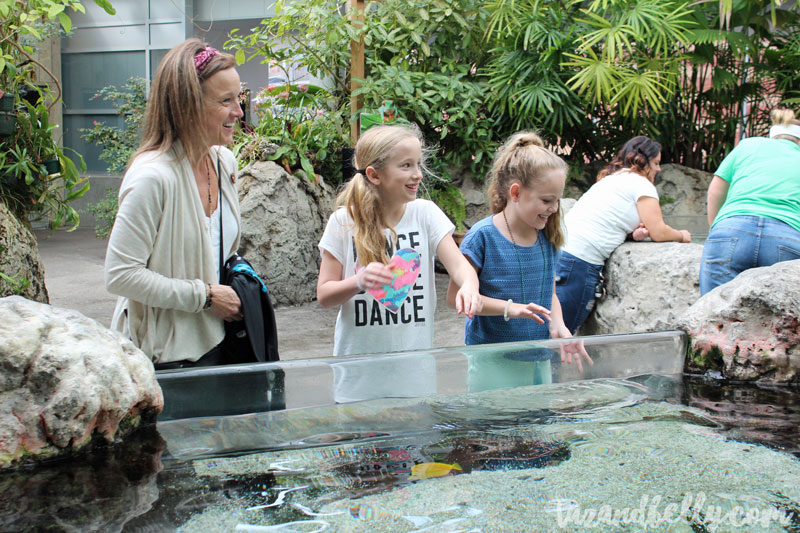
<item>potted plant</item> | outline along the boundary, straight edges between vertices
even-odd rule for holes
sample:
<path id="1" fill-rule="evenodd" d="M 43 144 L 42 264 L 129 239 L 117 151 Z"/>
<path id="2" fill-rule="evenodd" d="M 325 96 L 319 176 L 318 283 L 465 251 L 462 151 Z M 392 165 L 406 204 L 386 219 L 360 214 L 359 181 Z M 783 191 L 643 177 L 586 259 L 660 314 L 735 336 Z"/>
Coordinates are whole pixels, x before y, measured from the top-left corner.
<path id="1" fill-rule="evenodd" d="M 15 97 L 13 93 L 8 93 L 0 89 L 0 112 L 10 112 L 14 110 L 15 102 Z"/>
<path id="2" fill-rule="evenodd" d="M 65 223 L 77 225 L 79 218 L 78 213 L 67 203 L 85 194 L 89 182 L 79 174 L 87 169 L 83 158 L 76 153 L 77 166 L 54 141 L 53 132 L 58 126 L 50 122 L 46 105 L 41 101 L 34 106 L 25 100 L 17 113 L 17 123 L 11 135 L 0 139 L 0 195 L 10 210 L 22 220 L 49 216 L 52 228 L 58 227 Z"/>
<path id="3" fill-rule="evenodd" d="M 37 44 L 60 29 L 70 33 L 72 26 L 67 10 L 84 12 L 82 0 L 32 0 L 16 1 L 0 0 L 0 107 L 0 159 L 0 198 L 20 220 L 47 216 L 52 229 L 67 223 L 77 227 L 79 215 L 68 203 L 88 191 L 89 182 L 79 175 L 86 169 L 84 159 L 76 154 L 77 165 L 54 140 L 53 131 L 57 126 L 49 122 L 49 110 L 61 97 L 60 81 L 35 57 L 34 50 Z M 55 94 L 37 78 L 37 70 L 45 72 L 55 88 Z M 115 12 L 108 0 L 93 0 L 112 16 Z"/>
<path id="4" fill-rule="evenodd" d="M 12 134 L 16 123 L 15 102 L 15 97 L 13 93 L 7 93 L 0 89 L 0 137 L 8 136 Z"/>

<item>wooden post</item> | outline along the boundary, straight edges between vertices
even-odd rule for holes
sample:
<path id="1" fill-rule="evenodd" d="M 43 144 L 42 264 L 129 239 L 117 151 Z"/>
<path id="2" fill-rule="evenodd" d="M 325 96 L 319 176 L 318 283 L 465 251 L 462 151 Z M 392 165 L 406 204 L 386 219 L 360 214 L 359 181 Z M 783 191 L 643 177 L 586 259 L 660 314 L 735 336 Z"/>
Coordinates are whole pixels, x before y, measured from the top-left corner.
<path id="1" fill-rule="evenodd" d="M 350 89 L 351 91 L 351 113 L 356 116 L 356 120 L 351 123 L 351 138 L 354 146 L 357 141 L 360 133 L 360 120 L 358 116 L 362 108 L 363 103 L 363 99 L 361 95 L 353 96 L 353 92 L 357 89 L 361 87 L 361 83 L 355 80 L 355 78 L 363 78 L 365 73 L 364 58 L 364 42 L 362 37 L 357 41 L 355 40 L 351 41 Z M 349 13 L 354 26 L 357 28 L 363 27 L 364 22 L 365 0 L 350 0 Z"/>

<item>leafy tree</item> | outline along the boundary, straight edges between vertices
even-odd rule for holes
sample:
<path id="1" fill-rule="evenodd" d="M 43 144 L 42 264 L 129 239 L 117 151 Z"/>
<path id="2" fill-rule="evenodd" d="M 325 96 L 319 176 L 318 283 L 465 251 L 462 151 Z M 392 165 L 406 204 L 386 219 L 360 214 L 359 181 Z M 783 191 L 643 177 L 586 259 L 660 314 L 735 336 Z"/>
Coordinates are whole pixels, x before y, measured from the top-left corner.
<path id="1" fill-rule="evenodd" d="M 13 130 L 8 136 L 0 137 L 0 199 L 21 219 L 47 216 L 53 229 L 69 223 L 74 230 L 79 222 L 79 215 L 68 203 L 88 191 L 88 182 L 80 176 L 80 171 L 86 169 L 82 159 L 78 154 L 79 169 L 64 153 L 64 149 L 54 142 L 52 131 L 56 126 L 49 121 L 48 111 L 61 97 L 60 81 L 35 58 L 34 47 L 60 28 L 69 33 L 73 25 L 67 11 L 84 12 L 85 8 L 80 0 L 0 0 L 0 95 L 13 95 L 12 111 L 4 113 L 4 120 L 14 122 Z M 35 68 L 39 68 L 51 78 L 56 88 L 56 94 L 39 86 Z M 108 0 L 94 0 L 97 4 L 113 15 L 114 11 Z"/>
<path id="2" fill-rule="evenodd" d="M 255 58 L 267 63 L 304 66 L 312 75 L 331 83 L 329 112 L 340 113 L 349 121 L 350 41 L 363 39 L 365 46 L 365 77 L 356 95 L 363 96 L 365 108 L 377 108 L 386 100 L 391 100 L 402 117 L 419 125 L 428 140 L 438 143 L 438 171 L 446 177 L 448 165 L 471 165 L 480 175 L 488 159 L 483 156 L 494 142 L 493 127 L 485 102 L 486 84 L 479 71 L 486 57 L 482 40 L 486 14 L 477 0 L 441 0 L 427 1 L 389 0 L 367 4 L 363 25 L 354 25 L 341 7 L 341 3 L 333 0 L 277 2 L 275 17 L 265 20 L 249 34 L 241 35 L 235 29 L 226 45 L 237 48 L 237 62 L 243 62 Z"/>
<path id="3" fill-rule="evenodd" d="M 631 135 L 646 134 L 659 140 L 664 147 L 664 160 L 713 170 L 742 130 L 747 135 L 764 134 L 769 107 L 800 101 L 800 35 L 796 5 L 778 7 L 777 0 L 750 0 L 688 3 L 683 0 L 485 0 L 385 1 L 368 3 L 363 25 L 354 24 L 333 0 L 277 3 L 277 15 L 243 37 L 234 31 L 228 44 L 236 47 L 239 62 L 258 57 L 263 61 L 302 65 L 318 78 L 330 81 L 331 111 L 348 118 L 350 41 L 364 39 L 366 74 L 356 95 L 362 95 L 366 107 L 377 107 L 385 100 L 391 100 L 404 118 L 420 124 L 427 139 L 438 142 L 438 173 L 445 179 L 438 187 L 444 191 L 451 166 L 470 166 L 477 177 L 483 176 L 497 142 L 518 129 L 535 129 L 563 153 L 574 169 L 570 174 L 587 186 L 594 181 L 595 167 L 604 164 Z"/>
<path id="4" fill-rule="evenodd" d="M 495 43 L 486 71 L 497 97 L 490 106 L 518 124 L 532 124 L 565 150 L 573 164 L 579 165 L 608 158 L 627 138 L 644 133 L 658 139 L 664 147 L 664 159 L 699 168 L 714 168 L 733 144 L 747 108 L 747 135 L 764 133 L 767 110 L 788 96 L 796 96 L 798 75 L 797 7 L 775 9 L 774 0 L 748 0 L 718 3 L 644 0 L 605 0 L 554 2 L 527 0 L 511 2 L 497 0 L 486 5 L 491 17 L 487 32 Z"/>
<path id="5" fill-rule="evenodd" d="M 122 129 L 115 126 L 109 126 L 102 122 L 95 121 L 92 128 L 79 129 L 84 139 L 101 147 L 99 159 L 107 163 L 108 172 L 114 174 L 122 174 L 126 168 L 130 158 L 140 144 L 141 138 L 141 130 L 146 103 L 147 80 L 139 77 L 133 77 L 128 79 L 124 88 L 120 89 L 113 85 L 102 88 L 93 98 L 101 98 L 106 101 L 110 101 L 117 114 L 123 118 L 125 125 Z"/>
<path id="6" fill-rule="evenodd" d="M 664 158 L 692 167 L 714 170 L 732 146 L 738 134 L 746 136 L 765 135 L 769 129 L 769 110 L 782 103 L 789 104 L 792 97 L 800 95 L 800 39 L 798 35 L 800 23 L 797 8 L 774 10 L 771 0 L 739 2 L 730 5 L 730 11 L 720 13 L 702 4 L 694 5 L 691 45 L 678 48 L 677 53 L 687 58 L 681 65 L 680 83 L 677 92 L 660 113 L 650 117 L 652 129 L 658 133 L 664 146 Z M 734 30 L 724 29 L 729 24 Z"/>
<path id="7" fill-rule="evenodd" d="M 496 96 L 492 103 L 492 109 L 510 118 L 516 127 L 526 125 L 540 130 L 544 137 L 568 154 L 570 162 L 578 167 L 604 159 L 636 131 L 640 131 L 647 125 L 640 118 L 664 108 L 678 82 L 681 57 L 675 56 L 672 47 L 675 42 L 686 42 L 691 21 L 685 2 L 644 0 L 627 1 L 611 0 L 548 2 L 533 0 L 510 2 L 496 0 L 488 5 L 490 21 L 487 31 L 495 45 L 486 72 Z"/>

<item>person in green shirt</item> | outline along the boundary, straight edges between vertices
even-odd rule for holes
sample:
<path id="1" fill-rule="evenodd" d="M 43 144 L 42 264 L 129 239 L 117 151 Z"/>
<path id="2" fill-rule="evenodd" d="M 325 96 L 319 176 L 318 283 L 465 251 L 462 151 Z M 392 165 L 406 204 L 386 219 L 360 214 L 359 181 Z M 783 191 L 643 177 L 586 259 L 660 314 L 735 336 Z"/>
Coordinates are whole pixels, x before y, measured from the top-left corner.
<path id="1" fill-rule="evenodd" d="M 755 137 L 742 140 L 722 161 L 709 186 L 707 198 L 708 221 L 711 228 L 703 250 L 700 272 L 700 290 L 702 295 L 733 279 L 741 272 L 750 268 L 769 266 L 778 262 L 800 258 L 800 120 L 795 119 L 794 111 L 786 109 L 775 109 L 771 112 L 772 126 L 768 137 Z"/>

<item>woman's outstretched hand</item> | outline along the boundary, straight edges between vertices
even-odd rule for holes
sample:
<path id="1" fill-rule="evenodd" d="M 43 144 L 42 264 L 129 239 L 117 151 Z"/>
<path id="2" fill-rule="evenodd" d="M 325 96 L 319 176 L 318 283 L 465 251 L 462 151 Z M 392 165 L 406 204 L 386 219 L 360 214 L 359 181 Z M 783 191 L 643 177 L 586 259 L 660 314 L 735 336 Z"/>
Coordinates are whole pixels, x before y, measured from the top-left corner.
<path id="1" fill-rule="evenodd" d="M 213 314 L 223 320 L 229 322 L 242 320 L 243 316 L 241 306 L 241 302 L 237 294 L 230 286 L 224 285 L 211 285 L 212 301 L 210 309 Z"/>

